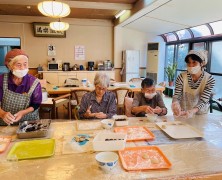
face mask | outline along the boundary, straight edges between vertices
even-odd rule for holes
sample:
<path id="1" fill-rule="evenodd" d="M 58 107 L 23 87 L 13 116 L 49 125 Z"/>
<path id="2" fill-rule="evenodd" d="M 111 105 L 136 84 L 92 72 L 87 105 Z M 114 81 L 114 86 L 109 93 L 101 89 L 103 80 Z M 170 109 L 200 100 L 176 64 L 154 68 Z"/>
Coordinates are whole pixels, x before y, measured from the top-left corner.
<path id="1" fill-rule="evenodd" d="M 187 67 L 188 72 L 191 74 L 196 74 L 201 70 L 201 66 L 196 66 L 194 67 Z"/>
<path id="2" fill-rule="evenodd" d="M 14 75 L 19 78 L 21 78 L 25 76 L 28 72 L 28 69 L 23 69 L 25 70 L 13 70 L 13 75 Z"/>
<path id="3" fill-rule="evenodd" d="M 145 93 L 145 98 L 152 99 L 156 94 L 156 92 L 150 94 L 149 93 Z"/>

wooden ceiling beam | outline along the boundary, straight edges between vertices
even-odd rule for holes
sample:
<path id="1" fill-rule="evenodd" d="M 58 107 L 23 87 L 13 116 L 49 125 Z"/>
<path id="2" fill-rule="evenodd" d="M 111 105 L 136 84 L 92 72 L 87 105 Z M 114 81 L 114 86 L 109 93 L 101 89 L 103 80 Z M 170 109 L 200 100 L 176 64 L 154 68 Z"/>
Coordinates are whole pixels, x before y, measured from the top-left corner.
<path id="1" fill-rule="evenodd" d="M 129 10 L 133 8 L 133 6 L 132 4 L 120 3 L 111 3 L 99 2 L 95 2 L 77 1 L 61 1 L 68 4 L 69 4 L 70 8 L 78 8 L 95 9 L 102 9 L 117 10 L 121 10 L 126 9 L 124 10 Z M 36 0 L 9 0 L 1 0 L 0 3 L 1 4 L 19 5 L 37 5 L 37 4 L 42 1 Z"/>

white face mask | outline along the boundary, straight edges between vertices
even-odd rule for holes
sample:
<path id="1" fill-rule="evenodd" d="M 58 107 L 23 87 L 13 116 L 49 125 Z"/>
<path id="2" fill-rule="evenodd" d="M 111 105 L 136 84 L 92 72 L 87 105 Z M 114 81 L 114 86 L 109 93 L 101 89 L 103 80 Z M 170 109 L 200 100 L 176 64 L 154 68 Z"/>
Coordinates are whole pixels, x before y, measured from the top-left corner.
<path id="1" fill-rule="evenodd" d="M 30 70 L 27 69 L 23 69 L 25 70 L 13 70 L 13 75 L 17 76 L 15 77 L 21 78 L 25 76 L 28 72 Z"/>
<path id="2" fill-rule="evenodd" d="M 187 67 L 188 72 L 191 74 L 196 74 L 201 70 L 201 66 L 196 66 L 194 67 Z"/>
<path id="3" fill-rule="evenodd" d="M 151 99 L 158 93 L 155 92 L 150 94 L 149 93 L 145 93 L 145 98 Z"/>

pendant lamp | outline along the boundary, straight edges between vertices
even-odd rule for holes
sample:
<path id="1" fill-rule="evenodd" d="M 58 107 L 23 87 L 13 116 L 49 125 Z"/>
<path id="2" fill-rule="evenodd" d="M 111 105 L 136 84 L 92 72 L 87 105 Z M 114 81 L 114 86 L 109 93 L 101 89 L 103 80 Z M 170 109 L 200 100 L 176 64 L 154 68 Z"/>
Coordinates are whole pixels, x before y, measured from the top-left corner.
<path id="1" fill-rule="evenodd" d="M 52 22 L 50 23 L 50 27 L 52 30 L 59 31 L 64 31 L 68 30 L 69 26 L 69 24 L 65 22 L 61 22 L 60 20 L 57 22 Z"/>
<path id="2" fill-rule="evenodd" d="M 45 1 L 38 3 L 38 9 L 43 15 L 54 18 L 59 18 L 68 16 L 70 13 L 70 9 L 69 5 L 61 2 L 58 2 L 54 0 L 55 1 Z"/>

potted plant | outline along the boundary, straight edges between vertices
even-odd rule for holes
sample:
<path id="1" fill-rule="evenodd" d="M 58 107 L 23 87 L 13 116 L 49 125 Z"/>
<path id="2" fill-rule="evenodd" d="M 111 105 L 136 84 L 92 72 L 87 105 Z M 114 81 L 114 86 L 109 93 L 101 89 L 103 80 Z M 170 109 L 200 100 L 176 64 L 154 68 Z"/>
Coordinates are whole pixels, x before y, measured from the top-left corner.
<path id="1" fill-rule="evenodd" d="M 169 86 L 173 86 L 175 78 L 177 66 L 177 63 L 172 63 L 174 64 L 169 64 L 166 68 L 165 70 L 168 78 Z"/>

